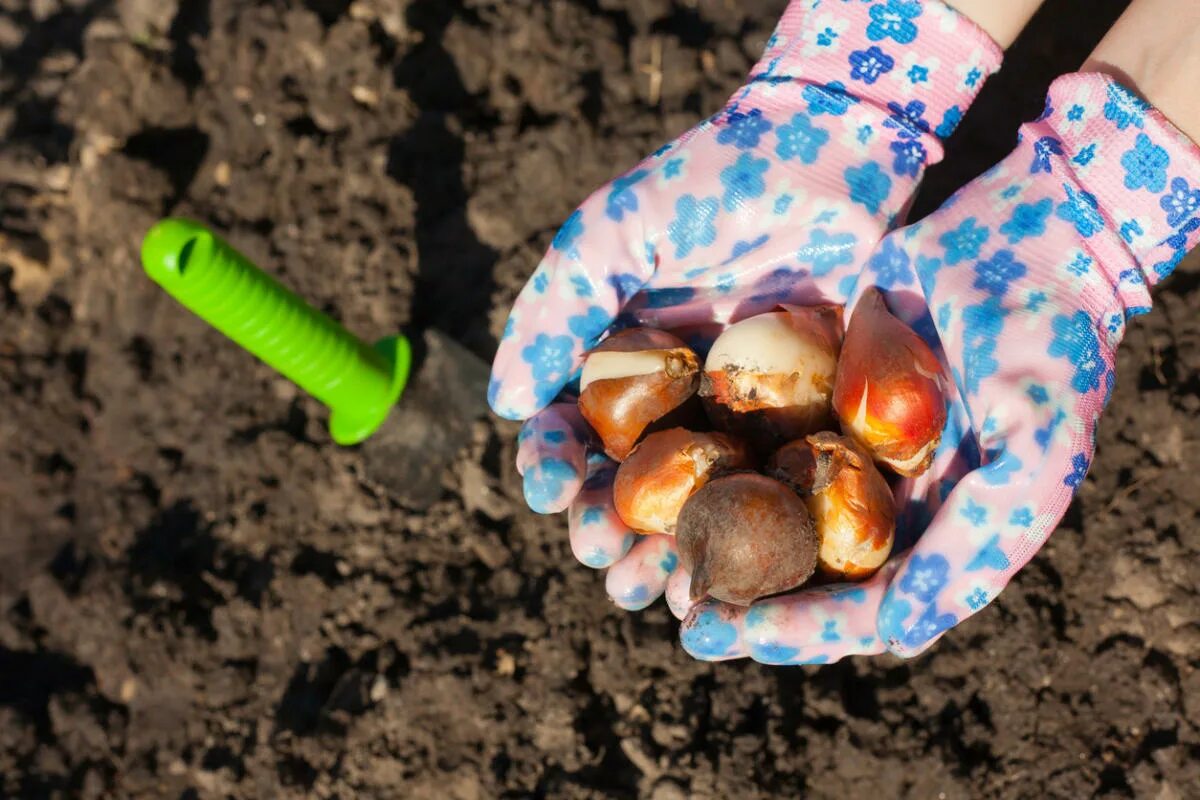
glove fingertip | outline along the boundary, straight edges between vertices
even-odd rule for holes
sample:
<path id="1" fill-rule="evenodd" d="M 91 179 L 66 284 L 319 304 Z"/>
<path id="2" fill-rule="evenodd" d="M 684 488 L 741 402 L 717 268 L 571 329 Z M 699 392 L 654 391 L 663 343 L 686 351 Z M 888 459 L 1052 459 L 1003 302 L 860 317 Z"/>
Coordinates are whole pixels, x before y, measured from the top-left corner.
<path id="1" fill-rule="evenodd" d="M 888 652 L 901 658 L 912 658 L 922 653 L 930 647 L 950 629 L 957 625 L 961 620 L 956 614 L 943 610 L 939 611 L 935 598 L 926 602 L 914 597 L 915 604 L 892 587 L 886 594 L 880 605 L 877 620 L 877 634 L 883 646 Z"/>
<path id="2" fill-rule="evenodd" d="M 612 509 L 611 502 L 597 496 L 599 492 L 589 485 L 592 479 L 591 475 L 569 509 L 568 525 L 570 544 L 574 555 L 578 561 L 586 566 L 596 569 L 609 567 L 625 556 L 638 538 L 619 518 Z"/>
<path id="3" fill-rule="evenodd" d="M 565 510 L 578 495 L 585 479 L 587 467 L 587 447 L 576 407 L 570 404 L 558 404 L 536 415 L 526 422 L 518 437 L 517 468 L 523 479 L 523 491 L 527 505 L 537 513 L 548 514 Z"/>
<path id="4" fill-rule="evenodd" d="M 719 661 L 743 657 L 747 654 L 741 650 L 740 635 L 737 625 L 718 609 L 720 604 L 712 600 L 693 607 L 684 620 L 680 629 L 680 642 L 685 651 L 695 659 L 705 661 Z"/>
<path id="5" fill-rule="evenodd" d="M 583 565 L 593 569 L 604 569 L 610 567 L 627 554 L 633 543 L 634 536 L 631 534 L 626 536 L 617 550 L 610 550 L 594 544 L 586 550 L 574 550 L 573 552 L 577 560 Z"/>
<path id="6" fill-rule="evenodd" d="M 569 374 L 561 380 L 537 382 L 531 381 L 528 377 L 502 365 L 498 354 L 489 383 L 487 400 L 493 412 L 501 418 L 513 421 L 522 421 L 530 418 L 550 405 L 568 382 Z"/>
<path id="7" fill-rule="evenodd" d="M 620 608 L 627 611 L 640 611 L 651 605 L 662 593 L 662 587 L 657 587 L 642 583 L 618 586 L 614 586 L 612 581 L 606 580 L 606 588 L 613 603 Z M 609 576 L 613 575 L 610 569 Z"/>
<path id="8" fill-rule="evenodd" d="M 611 326 L 622 301 L 611 286 L 597 284 L 586 271 L 553 250 L 517 299 L 501 339 L 493 365 L 489 401 L 498 415 L 510 419 L 522 419 L 549 405 L 577 374 L 585 352 L 597 342 Z"/>
<path id="9" fill-rule="evenodd" d="M 680 621 L 684 620 L 693 605 L 690 599 L 690 586 L 691 580 L 690 575 L 680 564 L 671 574 L 668 579 L 664 595 L 671 613 Z"/>
<path id="10" fill-rule="evenodd" d="M 525 500 L 530 509 L 539 514 L 553 514 L 566 510 L 578 492 L 582 482 L 582 477 L 576 467 L 568 459 L 549 457 L 543 459 L 527 470 L 523 480 L 523 492 Z"/>
<path id="11" fill-rule="evenodd" d="M 659 534 L 638 537 L 630 551 L 609 570 L 606 577 L 606 591 L 617 606 L 627 610 L 640 610 L 646 608 L 661 596 L 665 590 L 668 579 L 678 563 L 673 537 Z"/>
<path id="12" fill-rule="evenodd" d="M 524 421 L 540 409 L 529 409 L 516 407 L 503 390 L 504 384 L 503 380 L 494 371 L 489 381 L 487 393 L 487 401 L 493 413 L 504 419 L 512 421 Z"/>

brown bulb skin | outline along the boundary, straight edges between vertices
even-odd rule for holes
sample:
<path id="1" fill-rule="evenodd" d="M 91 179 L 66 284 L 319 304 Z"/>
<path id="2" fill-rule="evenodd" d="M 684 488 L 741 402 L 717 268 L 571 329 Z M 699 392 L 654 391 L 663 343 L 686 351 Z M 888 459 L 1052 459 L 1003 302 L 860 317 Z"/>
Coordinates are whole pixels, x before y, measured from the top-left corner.
<path id="1" fill-rule="evenodd" d="M 689 410 L 688 401 L 696 394 L 700 377 L 700 363 L 694 352 L 675 336 L 660 330 L 648 328 L 633 328 L 614 334 L 588 353 L 584 361 L 579 400 L 579 411 L 600 438 L 607 456 L 622 462 L 644 435 L 667 422 L 683 423 Z"/>
<path id="2" fill-rule="evenodd" d="M 689 497 L 716 475 L 732 470 L 745 469 L 754 466 L 749 450 L 742 442 L 719 433 L 695 433 L 682 428 L 673 428 L 648 435 L 618 468 L 613 485 L 614 508 L 623 521 L 632 529 L 643 534 L 674 533 L 679 512 Z"/>
<path id="3" fill-rule="evenodd" d="M 818 540 L 814 525 L 805 503 L 789 486 L 775 479 L 754 473 L 738 473 L 716 478 L 692 495 L 679 515 L 677 530 L 677 546 L 682 567 L 691 574 L 690 596 L 694 603 L 708 597 L 746 607 L 757 599 L 796 588 L 813 576 L 817 562 Z"/>
<path id="4" fill-rule="evenodd" d="M 914 331 L 890 313 L 879 290 L 872 287 L 864 292 L 852 314 L 842 347 L 833 394 L 833 408 L 845 432 L 863 447 L 875 461 L 906 477 L 918 476 L 929 468 L 946 422 L 945 398 L 942 389 L 943 373 L 936 355 Z"/>
<path id="5" fill-rule="evenodd" d="M 719 429 L 747 439 L 764 457 L 785 442 L 832 426 L 831 398 L 843 328 L 841 306 L 827 305 L 808 307 L 781 306 L 779 310 L 752 317 L 732 325 L 716 339 L 707 357 L 699 391 L 711 421 Z"/>
<path id="6" fill-rule="evenodd" d="M 823 576 L 832 580 L 862 580 L 874 573 L 886 562 L 891 553 L 895 531 L 895 507 L 893 495 L 886 481 L 863 449 L 851 439 L 831 432 L 823 432 L 787 444 L 772 455 L 766 473 L 789 485 L 803 498 L 814 521 L 819 540 L 818 569 Z"/>

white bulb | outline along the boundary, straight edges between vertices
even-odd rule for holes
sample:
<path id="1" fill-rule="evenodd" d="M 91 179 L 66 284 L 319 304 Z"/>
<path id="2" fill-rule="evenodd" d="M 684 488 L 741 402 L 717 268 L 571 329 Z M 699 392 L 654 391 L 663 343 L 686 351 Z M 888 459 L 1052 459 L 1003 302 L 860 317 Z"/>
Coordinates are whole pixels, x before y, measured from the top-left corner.
<path id="1" fill-rule="evenodd" d="M 835 367 L 835 358 L 824 343 L 799 331 L 790 324 L 785 313 L 771 313 L 750 318 L 728 328 L 714 342 L 705 364 L 705 370 L 711 372 L 739 370 L 765 374 L 788 374 L 801 371 L 817 370 L 832 375 Z"/>

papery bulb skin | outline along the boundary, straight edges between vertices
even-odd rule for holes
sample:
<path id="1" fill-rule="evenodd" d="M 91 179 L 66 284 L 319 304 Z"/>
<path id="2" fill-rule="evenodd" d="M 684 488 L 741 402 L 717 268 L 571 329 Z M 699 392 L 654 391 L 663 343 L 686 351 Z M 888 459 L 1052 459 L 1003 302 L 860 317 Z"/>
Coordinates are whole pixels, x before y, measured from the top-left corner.
<path id="1" fill-rule="evenodd" d="M 753 473 L 737 473 L 714 479 L 691 496 L 678 516 L 677 545 L 681 566 L 691 575 L 690 596 L 693 603 L 709 597 L 736 605 L 747 606 L 757 599 L 797 588 L 813 575 L 817 562 L 818 540 L 814 525 L 805 503 L 789 486 L 772 478 Z"/>
<path id="2" fill-rule="evenodd" d="M 880 291 L 872 286 L 864 292 L 852 314 L 842 346 L 833 393 L 833 408 L 845 433 L 861 445 L 875 461 L 906 477 L 916 477 L 930 467 L 947 418 L 942 369 L 937 357 L 920 336 L 889 312 Z"/>
<path id="3" fill-rule="evenodd" d="M 579 410 L 599 437 L 608 456 L 622 462 L 644 435 L 686 410 L 686 403 L 697 393 L 700 377 L 700 364 L 697 355 L 675 336 L 660 330 L 648 328 L 632 328 L 612 335 L 585 356 L 580 382 Z"/>
<path id="4" fill-rule="evenodd" d="M 782 305 L 779 310 L 742 320 L 726 329 L 714 342 L 705 362 L 700 392 L 712 423 L 719 429 L 747 439 L 760 453 L 767 454 L 785 442 L 831 426 L 831 401 L 843 328 L 841 306 L 824 305 L 807 307 Z"/>
<path id="5" fill-rule="evenodd" d="M 639 533 L 648 534 L 661 533 L 674 534 L 680 509 L 691 495 L 715 476 L 730 471 L 750 468 L 754 465 L 752 456 L 745 444 L 734 438 L 720 433 L 695 433 L 682 428 L 674 428 L 649 434 L 618 468 L 613 486 L 614 507 L 625 524 Z"/>
<path id="6" fill-rule="evenodd" d="M 823 432 L 787 444 L 773 455 L 766 470 L 768 474 L 793 488 L 804 500 L 814 522 L 819 542 L 818 569 L 823 576 L 836 581 L 862 581 L 883 566 L 891 554 L 895 532 L 895 501 L 889 486 L 866 452 L 853 439 L 830 432 Z"/>

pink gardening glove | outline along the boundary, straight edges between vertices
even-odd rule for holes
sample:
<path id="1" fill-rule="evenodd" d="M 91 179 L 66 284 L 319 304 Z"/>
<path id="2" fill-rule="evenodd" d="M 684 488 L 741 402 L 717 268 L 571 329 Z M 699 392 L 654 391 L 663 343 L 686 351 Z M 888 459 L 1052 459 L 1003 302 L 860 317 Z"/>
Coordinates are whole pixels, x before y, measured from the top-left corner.
<path id="1" fill-rule="evenodd" d="M 804 591 L 761 601 L 746 609 L 706 601 L 689 610 L 681 630 L 682 645 L 695 657 L 713 660 L 742 657 L 778 664 L 831 662 L 851 654 L 917 655 L 950 628 L 988 604 L 1044 543 L 1061 518 L 1092 462 L 1097 423 L 1114 385 L 1114 355 L 1129 316 L 1150 311 L 1150 286 L 1168 275 L 1200 234 L 1200 150 L 1148 105 L 1105 76 L 1080 73 L 1054 82 L 1043 117 L 1024 126 L 1015 153 L 951 198 L 930 218 L 888 235 L 865 264 L 860 283 L 885 289 L 891 309 L 921 332 L 940 353 L 948 376 L 950 418 L 931 472 L 896 489 L 901 509 L 897 551 L 916 541 L 865 583 Z M 687 577 L 676 572 L 667 596 L 686 598 Z"/>
<path id="2" fill-rule="evenodd" d="M 574 553 L 588 566 L 604 567 L 619 561 L 607 577 L 610 594 L 622 608 L 643 608 L 660 595 L 676 560 L 671 537 L 645 537 L 626 555 L 636 539 L 611 510 L 612 463 L 600 456 L 587 457 L 588 435 L 572 397 L 546 408 L 577 374 L 582 354 L 599 340 L 614 322 L 690 330 L 689 340 L 699 348 L 722 324 L 768 309 L 781 301 L 809 302 L 823 296 L 845 300 L 864 259 L 907 207 L 926 166 L 942 158 L 942 144 L 1002 57 L 997 47 L 979 28 L 936 0 L 888 0 L 874 4 L 793 0 L 746 87 L 736 93 L 724 109 L 591 196 L 568 220 L 515 304 L 495 360 L 488 400 L 501 417 L 529 420 L 522 431 L 518 459 L 530 507 L 549 514 L 571 506 L 570 533 Z"/>

